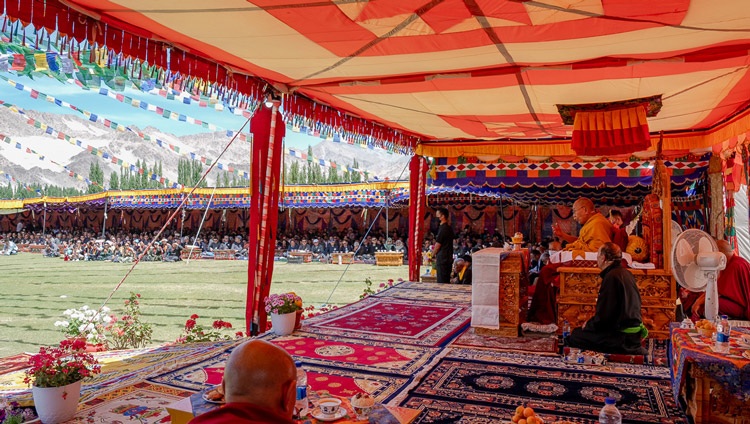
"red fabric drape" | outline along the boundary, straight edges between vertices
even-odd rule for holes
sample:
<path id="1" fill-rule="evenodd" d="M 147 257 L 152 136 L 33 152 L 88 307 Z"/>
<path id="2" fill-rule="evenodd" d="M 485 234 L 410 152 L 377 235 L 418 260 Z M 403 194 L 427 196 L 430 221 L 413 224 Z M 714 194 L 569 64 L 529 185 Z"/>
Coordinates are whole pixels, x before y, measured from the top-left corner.
<path id="1" fill-rule="evenodd" d="M 251 132 L 253 132 L 251 197 L 249 231 L 250 249 L 248 261 L 248 284 L 246 314 L 246 331 L 251 332 L 254 315 L 258 316 L 259 331 L 264 331 L 266 326 L 266 315 L 262 300 L 268 295 L 273 271 L 273 254 L 275 250 L 278 207 L 282 140 L 285 134 L 285 126 L 280 113 L 276 111 L 273 124 L 272 120 L 273 110 L 261 106 L 251 120 Z M 273 140 L 270 138 L 273 130 Z"/>
<path id="2" fill-rule="evenodd" d="M 425 158 L 421 156 L 415 156 L 411 159 L 410 166 L 410 189 L 409 212 L 409 225 L 411 229 L 411 237 L 409 237 L 409 252 L 408 256 L 409 276 L 409 281 L 419 281 L 420 267 L 422 259 L 421 253 L 424 234 L 424 223 L 422 218 L 426 207 L 426 184 L 427 162 Z"/>
<path id="3" fill-rule="evenodd" d="M 577 112 L 574 119 L 574 129 L 572 137 L 571 147 L 578 155 L 606 155 L 631 153 L 648 149 L 651 145 L 645 105 L 639 105 L 634 107 L 606 110 Z"/>

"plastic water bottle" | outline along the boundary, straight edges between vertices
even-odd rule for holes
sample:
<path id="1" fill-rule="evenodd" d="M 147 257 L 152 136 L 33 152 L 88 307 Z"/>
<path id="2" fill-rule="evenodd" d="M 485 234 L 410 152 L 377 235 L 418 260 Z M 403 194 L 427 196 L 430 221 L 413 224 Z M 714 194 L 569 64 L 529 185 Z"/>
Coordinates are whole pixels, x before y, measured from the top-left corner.
<path id="1" fill-rule="evenodd" d="M 622 424 L 622 416 L 618 409 L 615 407 L 616 400 L 610 396 L 605 399 L 605 406 L 601 410 L 599 416 L 599 424 Z"/>
<path id="2" fill-rule="evenodd" d="M 716 328 L 716 332 L 717 336 L 714 351 L 721 353 L 729 353 L 730 335 L 731 327 L 728 321 L 728 315 L 721 315 L 721 318 Z"/>
<path id="3" fill-rule="evenodd" d="M 307 417 L 308 413 L 307 377 L 306 371 L 302 367 L 301 361 L 296 361 L 295 363 L 297 370 L 296 395 L 295 412 L 295 419 L 303 419 Z"/>
<path id="4" fill-rule="evenodd" d="M 571 328 L 569 322 L 566 320 L 564 320 L 562 328 L 562 332 L 563 344 L 564 346 L 568 346 L 568 340 L 571 333 Z"/>

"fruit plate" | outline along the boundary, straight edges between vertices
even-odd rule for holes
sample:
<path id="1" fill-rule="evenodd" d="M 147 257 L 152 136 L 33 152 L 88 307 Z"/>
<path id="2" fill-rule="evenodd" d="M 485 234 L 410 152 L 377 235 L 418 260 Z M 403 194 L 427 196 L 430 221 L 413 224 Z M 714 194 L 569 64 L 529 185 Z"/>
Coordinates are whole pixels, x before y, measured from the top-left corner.
<path id="1" fill-rule="evenodd" d="M 220 399 L 212 399 L 208 396 L 212 392 L 219 392 L 214 388 L 210 389 L 209 389 L 202 393 L 201 398 L 206 402 L 216 404 L 224 404 L 225 402 L 223 395 Z"/>

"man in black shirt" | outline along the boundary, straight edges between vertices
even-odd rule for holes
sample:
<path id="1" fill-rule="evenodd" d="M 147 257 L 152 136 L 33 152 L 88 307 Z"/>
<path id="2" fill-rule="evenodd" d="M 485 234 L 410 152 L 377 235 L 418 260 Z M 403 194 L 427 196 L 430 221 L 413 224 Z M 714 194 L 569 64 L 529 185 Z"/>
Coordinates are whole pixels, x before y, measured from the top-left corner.
<path id="1" fill-rule="evenodd" d="M 453 259 L 453 244 L 454 234 L 449 222 L 449 214 L 447 208 L 439 208 L 436 212 L 436 216 L 440 221 L 440 225 L 437 233 L 435 245 L 432 252 L 434 259 L 435 257 L 437 283 L 441 283 L 448 284 L 450 281 L 450 277 Z"/>
<path id="2" fill-rule="evenodd" d="M 605 242 L 598 251 L 597 264 L 602 271 L 600 275 L 602 280 L 596 304 L 595 315 L 580 328 L 575 328 L 570 335 L 569 343 L 571 347 L 586 349 L 608 353 L 641 354 L 647 353 L 641 344 L 641 340 L 647 336 L 648 332 L 642 322 L 641 309 L 641 298 L 633 275 L 625 268 L 621 264 L 622 255 L 621 250 L 615 243 Z"/>

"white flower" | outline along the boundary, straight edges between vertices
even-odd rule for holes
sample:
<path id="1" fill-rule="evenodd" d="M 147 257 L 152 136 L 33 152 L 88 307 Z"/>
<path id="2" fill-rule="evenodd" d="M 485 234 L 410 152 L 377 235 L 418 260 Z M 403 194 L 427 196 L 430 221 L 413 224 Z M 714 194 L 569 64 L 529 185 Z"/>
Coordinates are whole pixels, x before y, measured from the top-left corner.
<path id="1" fill-rule="evenodd" d="M 103 321 L 106 323 L 112 322 L 110 321 L 112 320 L 111 316 L 107 315 L 103 317 Z"/>
<path id="2" fill-rule="evenodd" d="M 88 305 L 83 305 L 81 309 L 85 311 L 89 309 Z"/>

